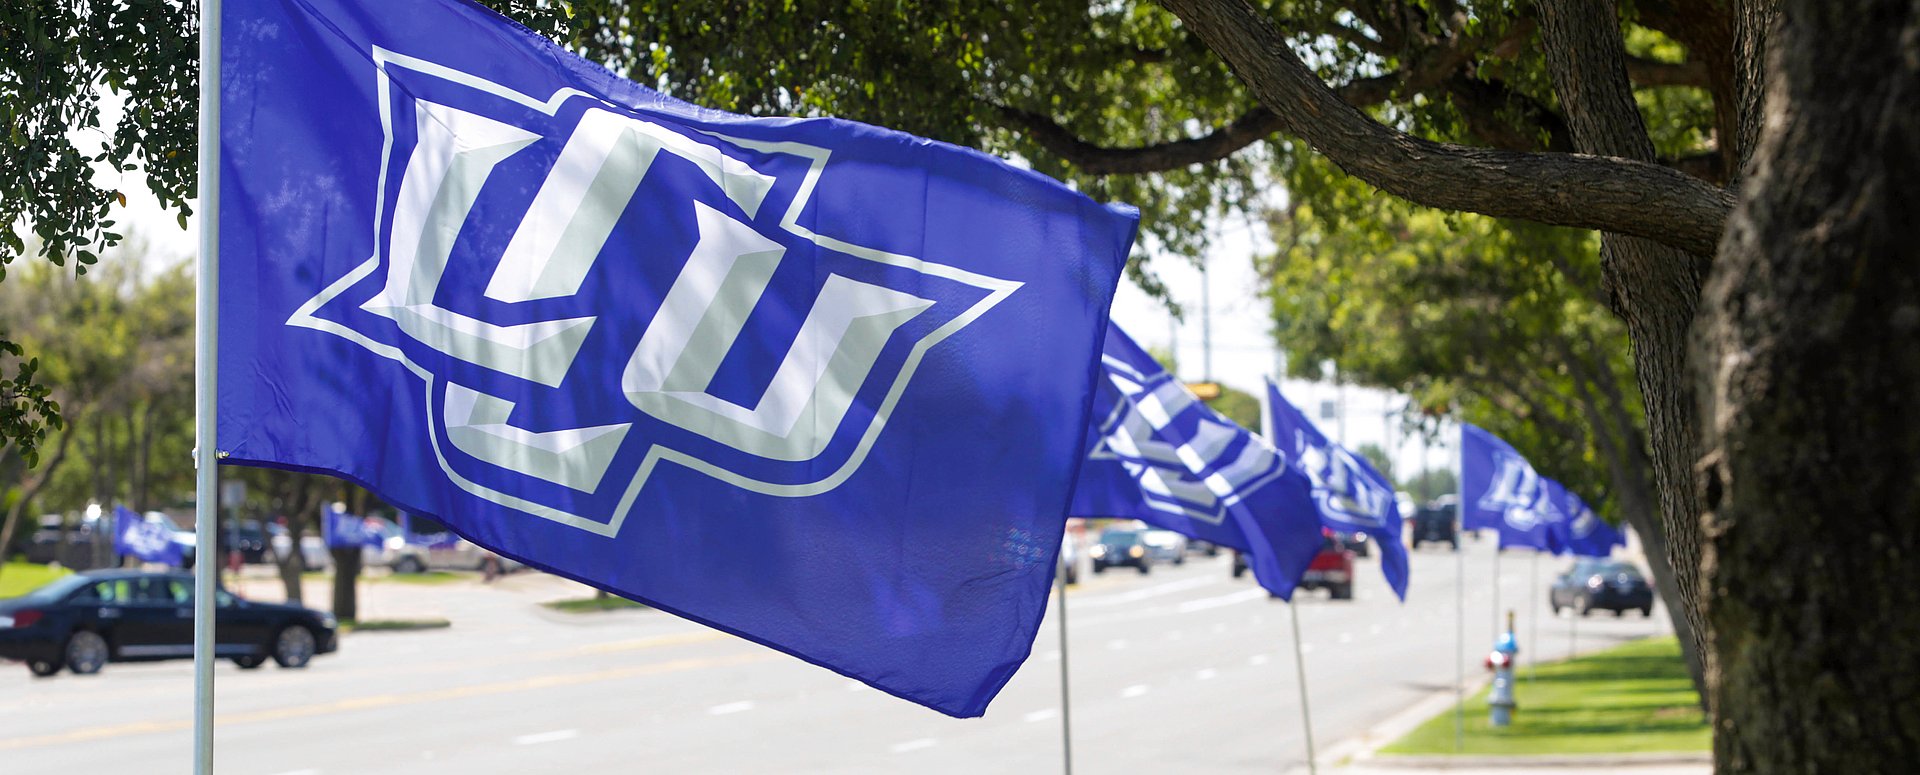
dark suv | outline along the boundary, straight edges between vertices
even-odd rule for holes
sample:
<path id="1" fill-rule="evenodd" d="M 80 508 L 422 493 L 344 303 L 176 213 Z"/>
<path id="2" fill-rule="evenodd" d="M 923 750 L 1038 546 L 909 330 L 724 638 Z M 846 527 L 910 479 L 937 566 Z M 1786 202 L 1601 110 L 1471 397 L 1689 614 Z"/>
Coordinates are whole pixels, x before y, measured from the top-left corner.
<path id="1" fill-rule="evenodd" d="M 108 662 L 161 660 L 192 657 L 193 617 L 193 577 L 184 573 L 116 570 L 75 574 L 58 579 L 22 597 L 0 601 L 0 658 L 26 662 L 34 676 L 52 676 L 64 668 L 80 675 L 96 673 Z M 303 668 L 313 656 L 337 650 L 336 622 L 333 615 L 296 606 L 247 601 L 222 590 L 217 591 L 214 653 L 244 668 L 257 668 L 270 658 L 284 668 Z"/>
<path id="2" fill-rule="evenodd" d="M 1460 546 L 1454 507 L 1450 505 L 1422 507 L 1414 513 L 1411 541 L 1411 547 L 1417 549 L 1424 542 L 1449 543 L 1455 551 Z"/>
<path id="3" fill-rule="evenodd" d="M 1142 574 L 1148 574 L 1153 563 L 1151 554 L 1144 540 L 1144 530 L 1108 529 L 1101 534 L 1099 539 L 1088 551 L 1093 570 L 1097 575 L 1109 567 L 1126 566 L 1134 567 Z"/>

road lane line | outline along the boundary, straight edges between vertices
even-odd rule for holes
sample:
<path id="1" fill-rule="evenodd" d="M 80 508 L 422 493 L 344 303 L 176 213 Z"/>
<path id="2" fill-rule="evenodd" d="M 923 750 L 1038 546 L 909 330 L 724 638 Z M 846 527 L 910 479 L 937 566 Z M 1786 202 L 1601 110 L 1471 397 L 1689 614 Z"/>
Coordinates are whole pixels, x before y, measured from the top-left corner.
<path id="1" fill-rule="evenodd" d="M 1209 680 L 1218 676 L 1218 670 L 1211 668 L 1205 668 L 1198 671 L 1196 674 L 1196 680 Z"/>
<path id="2" fill-rule="evenodd" d="M 937 745 L 937 740 L 930 738 L 921 738 L 892 745 L 890 748 L 891 752 L 898 754 L 929 748 Z"/>
<path id="3" fill-rule="evenodd" d="M 1264 654 L 1257 654 L 1249 657 L 1249 664 L 1252 666 L 1261 666 L 1267 664 L 1269 657 Z"/>
<path id="4" fill-rule="evenodd" d="M 1349 632 L 1341 632 L 1338 637 L 1338 642 L 1341 644 L 1347 644 L 1353 642 L 1353 635 Z"/>
<path id="5" fill-rule="evenodd" d="M 709 715 L 724 715 L 742 712 L 752 710 L 755 706 L 755 702 L 748 700 L 744 700 L 714 706 L 708 709 Z"/>
<path id="6" fill-rule="evenodd" d="M 1128 647 L 1129 644 L 1127 640 L 1123 639 L 1114 639 L 1107 642 L 1106 648 L 1110 650 L 1122 650 Z"/>
<path id="7" fill-rule="evenodd" d="M 1121 698 L 1134 698 L 1142 696 L 1148 692 L 1151 687 L 1142 684 L 1125 687 L 1120 693 Z"/>
<path id="8" fill-rule="evenodd" d="M 1028 713 L 1023 716 L 1023 720 L 1030 723 L 1050 720 L 1058 716 L 1058 710 L 1053 708 L 1050 708 Z"/>
<path id="9" fill-rule="evenodd" d="M 1237 604 L 1267 597 L 1267 592 L 1261 588 L 1242 590 L 1225 595 L 1188 601 L 1176 606 L 1176 613 L 1189 613 L 1223 607 Z"/>
<path id="10" fill-rule="evenodd" d="M 1161 584 L 1134 590 L 1106 595 L 1075 601 L 1074 606 L 1081 608 L 1093 608 L 1122 605 L 1161 596 L 1223 583 L 1223 579 L 1205 578 L 1195 578 Z"/>
<path id="11" fill-rule="evenodd" d="M 519 746 L 528 746 L 567 740 L 579 737 L 579 729 L 566 729 L 548 732 L 531 734 L 519 736 L 512 739 L 512 744 Z"/>
<path id="12" fill-rule="evenodd" d="M 714 667 L 731 666 L 777 659 L 780 655 L 765 651 L 722 657 L 685 659 L 585 673 L 564 674 L 401 694 L 370 695 L 314 704 L 219 715 L 215 724 L 222 726 L 268 722 L 475 698 L 543 689 L 582 685 Z M 176 732 L 192 729 L 192 723 L 187 718 L 92 727 L 64 733 L 0 739 L 0 751 L 123 738 L 132 735 Z"/>

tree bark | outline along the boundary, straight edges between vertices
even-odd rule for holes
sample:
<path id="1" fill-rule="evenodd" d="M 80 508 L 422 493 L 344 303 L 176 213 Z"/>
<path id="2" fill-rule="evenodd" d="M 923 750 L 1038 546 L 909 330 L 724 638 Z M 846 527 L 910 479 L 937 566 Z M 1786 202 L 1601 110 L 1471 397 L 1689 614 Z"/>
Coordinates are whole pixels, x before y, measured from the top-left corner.
<path id="1" fill-rule="evenodd" d="M 1696 313 L 1704 266 L 1679 250 L 1650 240 L 1614 232 L 1602 232 L 1602 274 L 1614 310 L 1625 322 L 1632 345 L 1651 441 L 1654 478 L 1664 529 L 1654 543 L 1664 542 L 1670 571 L 1690 627 L 1686 628 L 1707 676 L 1714 666 L 1707 628 L 1699 603 L 1700 505 L 1692 487 L 1692 467 L 1699 457 L 1697 408 L 1687 365 L 1688 335 Z M 1613 0 L 1559 0 L 1540 5 L 1542 39 L 1556 90 L 1567 112 L 1577 150 L 1650 162 L 1656 153 L 1631 90 L 1618 12 Z"/>
<path id="2" fill-rule="evenodd" d="M 357 621 L 357 582 L 362 560 L 362 549 L 356 546 L 342 549 L 330 549 L 333 566 L 332 595 L 332 612 L 340 621 Z"/>
<path id="3" fill-rule="evenodd" d="M 1707 509 L 1705 571 L 1712 593 L 1707 611 L 1720 664 L 1713 688 L 1718 713 L 1714 753 L 1718 772 L 1909 773 L 1920 756 L 1920 683 L 1920 563 L 1920 416 L 1912 404 L 1920 366 L 1920 263 L 1911 235 L 1920 207 L 1912 182 L 1920 170 L 1920 5 L 1912 0 L 1787 0 L 1769 44 L 1766 112 L 1744 190 L 1706 294 L 1695 354 L 1707 433 L 1699 483 Z"/>
<path id="4" fill-rule="evenodd" d="M 1727 192 L 1706 182 L 1652 162 L 1598 155 L 1514 152 L 1432 142 L 1382 125 L 1344 101 L 1292 52 L 1278 26 L 1243 0 L 1160 0 L 1196 35 L 1225 60 L 1262 105 L 1279 117 L 1283 129 L 1305 141 L 1345 171 L 1389 193 L 1425 206 L 1634 235 L 1699 256 L 1712 255 L 1733 200 Z"/>

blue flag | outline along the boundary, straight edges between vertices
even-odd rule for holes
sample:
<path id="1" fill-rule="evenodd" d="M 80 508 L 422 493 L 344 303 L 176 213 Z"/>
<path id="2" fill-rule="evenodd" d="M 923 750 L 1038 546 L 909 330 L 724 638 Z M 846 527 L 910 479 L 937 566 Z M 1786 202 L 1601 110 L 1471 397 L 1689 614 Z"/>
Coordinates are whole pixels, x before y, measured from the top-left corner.
<path id="1" fill-rule="evenodd" d="M 747 118 L 688 105 L 622 79 L 489 11 L 459 0 L 264 0 L 226 5 L 223 69 L 219 443 L 227 462 L 327 473 L 360 483 L 400 510 L 432 516 L 480 547 L 779 649 L 950 715 L 978 716 L 1027 656 L 1044 610 L 1081 453 L 1103 331 L 1138 216 L 976 152 L 838 119 Z"/>
<path id="2" fill-rule="evenodd" d="M 382 547 L 386 540 L 376 519 L 348 514 L 333 505 L 322 506 L 322 532 L 326 547 L 333 549 L 344 549 L 360 547 Z"/>
<path id="3" fill-rule="evenodd" d="M 1323 525 L 1335 531 L 1347 533 L 1360 532 L 1372 537 L 1381 554 L 1381 569 L 1398 598 L 1405 599 L 1410 564 L 1402 537 L 1402 521 L 1393 484 L 1365 459 L 1330 441 L 1299 409 L 1286 400 L 1272 380 L 1267 381 L 1266 419 L 1270 426 L 1268 433 L 1274 445 L 1287 454 L 1312 482 L 1313 496 Z"/>
<path id="4" fill-rule="evenodd" d="M 158 519 L 150 520 L 123 506 L 116 506 L 114 510 L 115 529 L 114 536 L 114 549 L 117 554 L 134 557 L 144 562 L 164 564 L 177 567 L 184 565 L 184 550 L 182 544 L 176 542 L 170 525 Z"/>
<path id="5" fill-rule="evenodd" d="M 1610 556 L 1615 546 L 1625 546 L 1624 536 L 1614 527 L 1599 517 L 1581 497 L 1554 480 L 1548 479 L 1546 486 L 1549 502 L 1556 514 L 1550 533 L 1554 553 L 1570 552 L 1579 556 L 1606 558 Z"/>
<path id="6" fill-rule="evenodd" d="M 441 548 L 453 546 L 459 542 L 459 538 L 442 524 L 428 517 L 420 517 L 403 512 L 400 516 L 400 527 L 406 544 L 430 548 Z"/>
<path id="7" fill-rule="evenodd" d="M 1461 523 L 1463 530 L 1495 529 L 1500 548 L 1521 547 L 1552 552 L 1551 525 L 1559 515 L 1548 496 L 1546 483 L 1552 481 L 1540 476 L 1528 461 L 1504 440 L 1476 426 L 1462 422 L 1460 459 Z"/>
<path id="8" fill-rule="evenodd" d="M 1307 478 L 1266 441 L 1208 408 L 1115 325 L 1108 330 L 1104 358 L 1105 377 L 1096 390 L 1091 448 L 1074 495 L 1073 516 L 1130 518 L 1244 552 L 1261 586 L 1282 597 L 1289 597 L 1322 544 L 1322 534 Z"/>

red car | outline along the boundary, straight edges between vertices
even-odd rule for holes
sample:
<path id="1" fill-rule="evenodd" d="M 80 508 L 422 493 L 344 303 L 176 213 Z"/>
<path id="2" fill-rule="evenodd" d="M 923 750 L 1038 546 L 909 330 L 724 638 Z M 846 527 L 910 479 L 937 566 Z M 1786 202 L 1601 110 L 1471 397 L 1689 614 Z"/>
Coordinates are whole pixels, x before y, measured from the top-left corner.
<path id="1" fill-rule="evenodd" d="M 1310 563 L 1298 586 L 1302 590 L 1320 588 L 1329 590 L 1331 597 L 1337 600 L 1348 600 L 1352 598 L 1355 554 L 1349 550 L 1330 532 L 1323 531 L 1323 541 L 1321 550 Z M 1235 550 L 1232 572 L 1237 579 L 1246 572 L 1248 567 L 1243 554 Z"/>

